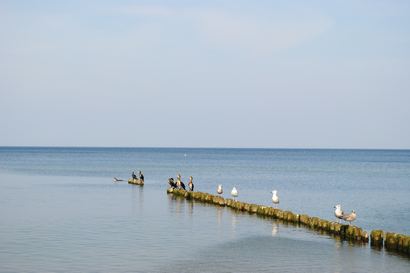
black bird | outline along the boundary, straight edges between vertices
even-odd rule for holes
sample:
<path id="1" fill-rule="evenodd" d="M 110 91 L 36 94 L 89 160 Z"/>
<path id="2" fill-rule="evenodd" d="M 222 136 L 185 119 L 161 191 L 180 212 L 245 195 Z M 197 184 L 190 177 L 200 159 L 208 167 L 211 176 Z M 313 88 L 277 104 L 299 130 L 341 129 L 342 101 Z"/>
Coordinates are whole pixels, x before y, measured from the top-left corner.
<path id="1" fill-rule="evenodd" d="M 186 190 L 185 184 L 181 181 L 180 182 L 180 187 L 184 190 Z"/>
<path id="2" fill-rule="evenodd" d="M 173 187 L 173 189 L 177 187 L 176 183 L 175 183 L 173 178 L 172 177 L 168 179 L 168 184 L 169 184 L 172 189 Z"/>
<path id="3" fill-rule="evenodd" d="M 188 186 L 190 190 L 190 191 L 194 191 L 193 177 L 191 176 L 190 175 L 190 179 L 188 185 Z"/>

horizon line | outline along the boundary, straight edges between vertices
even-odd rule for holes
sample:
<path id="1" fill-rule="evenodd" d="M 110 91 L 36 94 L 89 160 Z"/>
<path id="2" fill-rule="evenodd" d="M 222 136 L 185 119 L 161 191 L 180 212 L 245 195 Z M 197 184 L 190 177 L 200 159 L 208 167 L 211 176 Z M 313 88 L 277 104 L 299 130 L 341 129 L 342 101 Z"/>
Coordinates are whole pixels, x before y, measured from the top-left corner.
<path id="1" fill-rule="evenodd" d="M 291 147 L 293 148 L 287 147 L 214 147 L 210 146 L 204 147 L 175 146 L 156 146 L 158 147 L 150 146 L 88 146 L 84 145 L 72 146 L 49 145 L 51 146 L 35 145 L 6 145 L 6 146 L 0 144 L 0 148 L 81 148 L 97 148 L 120 149 L 167 149 L 231 149 L 268 150 L 366 150 L 393 151 L 397 151 L 410 150 L 410 148 L 351 148 L 353 147 L 345 148 L 339 148 L 321 147 L 323 148 L 315 147 Z"/>

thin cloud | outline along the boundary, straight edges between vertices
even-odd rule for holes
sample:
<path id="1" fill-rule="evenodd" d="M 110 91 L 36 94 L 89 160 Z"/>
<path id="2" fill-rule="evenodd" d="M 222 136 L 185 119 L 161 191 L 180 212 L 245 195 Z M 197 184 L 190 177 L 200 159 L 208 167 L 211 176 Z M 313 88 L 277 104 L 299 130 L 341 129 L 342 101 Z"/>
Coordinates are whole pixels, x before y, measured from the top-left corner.
<path id="1" fill-rule="evenodd" d="M 215 9 L 175 8 L 167 6 L 149 5 L 132 5 L 117 8 L 116 11 L 126 15 L 152 18 L 156 20 L 166 19 L 171 22 L 182 22 L 187 26 L 193 27 L 204 43 L 212 47 L 219 47 L 231 49 L 249 50 L 255 52 L 265 53 L 274 50 L 286 49 L 300 45 L 315 38 L 330 29 L 332 22 L 328 17 L 299 10 L 295 12 L 294 16 L 288 17 L 281 16 L 277 11 L 275 16 L 271 14 L 262 17 L 238 11 L 233 12 L 222 9 Z M 162 27 L 166 30 L 170 25 L 164 24 Z"/>
<path id="2" fill-rule="evenodd" d="M 203 14 L 200 18 L 201 22 L 201 29 L 204 33 L 208 41 L 214 45 L 218 45 L 227 46 L 232 48 L 237 47 L 264 52 L 274 50 L 291 48 L 302 44 L 318 36 L 326 31 L 331 27 L 331 21 L 323 18 L 306 18 L 302 20 L 286 20 L 282 18 L 278 19 L 266 20 L 256 18 L 242 15 L 231 14 L 224 12 L 208 12 Z"/>
<path id="3" fill-rule="evenodd" d="M 121 6 L 114 9 L 114 11 L 122 14 L 129 15 L 139 16 L 156 17 L 163 17 L 176 16 L 179 12 L 176 10 L 165 6 L 155 5 L 130 5 L 126 6 Z"/>

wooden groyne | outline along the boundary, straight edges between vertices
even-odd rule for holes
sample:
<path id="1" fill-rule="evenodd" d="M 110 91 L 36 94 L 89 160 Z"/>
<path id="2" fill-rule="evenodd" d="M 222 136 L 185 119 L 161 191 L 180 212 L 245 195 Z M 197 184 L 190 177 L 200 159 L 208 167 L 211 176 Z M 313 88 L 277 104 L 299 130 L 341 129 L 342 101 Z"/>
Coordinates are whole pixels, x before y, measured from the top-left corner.
<path id="1" fill-rule="evenodd" d="M 370 239 L 367 232 L 361 228 L 353 225 L 348 225 L 322 219 L 304 214 L 296 214 L 290 211 L 286 211 L 268 206 L 247 203 L 225 198 L 207 193 L 199 192 L 192 192 L 179 189 L 175 189 L 169 188 L 167 193 L 190 200 L 221 206 L 225 206 L 235 210 L 242 211 L 261 216 L 281 220 L 287 223 L 302 225 L 308 228 L 349 241 L 357 243 L 369 243 L 369 238 L 372 247 L 377 247 L 399 252 L 410 256 L 410 236 L 399 234 L 385 232 L 381 230 L 373 230 L 370 234 Z"/>
<path id="2" fill-rule="evenodd" d="M 144 185 L 144 180 L 137 178 L 130 178 L 129 180 L 128 178 L 128 183 L 131 184 L 142 186 Z"/>

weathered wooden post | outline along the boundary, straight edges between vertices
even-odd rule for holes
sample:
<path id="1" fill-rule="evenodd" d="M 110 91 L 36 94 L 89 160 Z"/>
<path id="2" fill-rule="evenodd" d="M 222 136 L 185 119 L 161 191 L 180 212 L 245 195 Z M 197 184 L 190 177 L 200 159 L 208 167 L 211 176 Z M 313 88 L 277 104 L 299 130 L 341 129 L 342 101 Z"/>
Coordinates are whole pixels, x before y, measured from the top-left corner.
<path id="1" fill-rule="evenodd" d="M 398 246 L 398 237 L 396 233 L 392 233 L 388 232 L 386 233 L 385 244 L 385 248 L 388 250 L 397 250 Z"/>
<path id="2" fill-rule="evenodd" d="M 381 247 L 383 246 L 383 242 L 384 232 L 381 230 L 373 230 L 370 235 L 371 241 L 371 246 L 377 247 Z"/>

